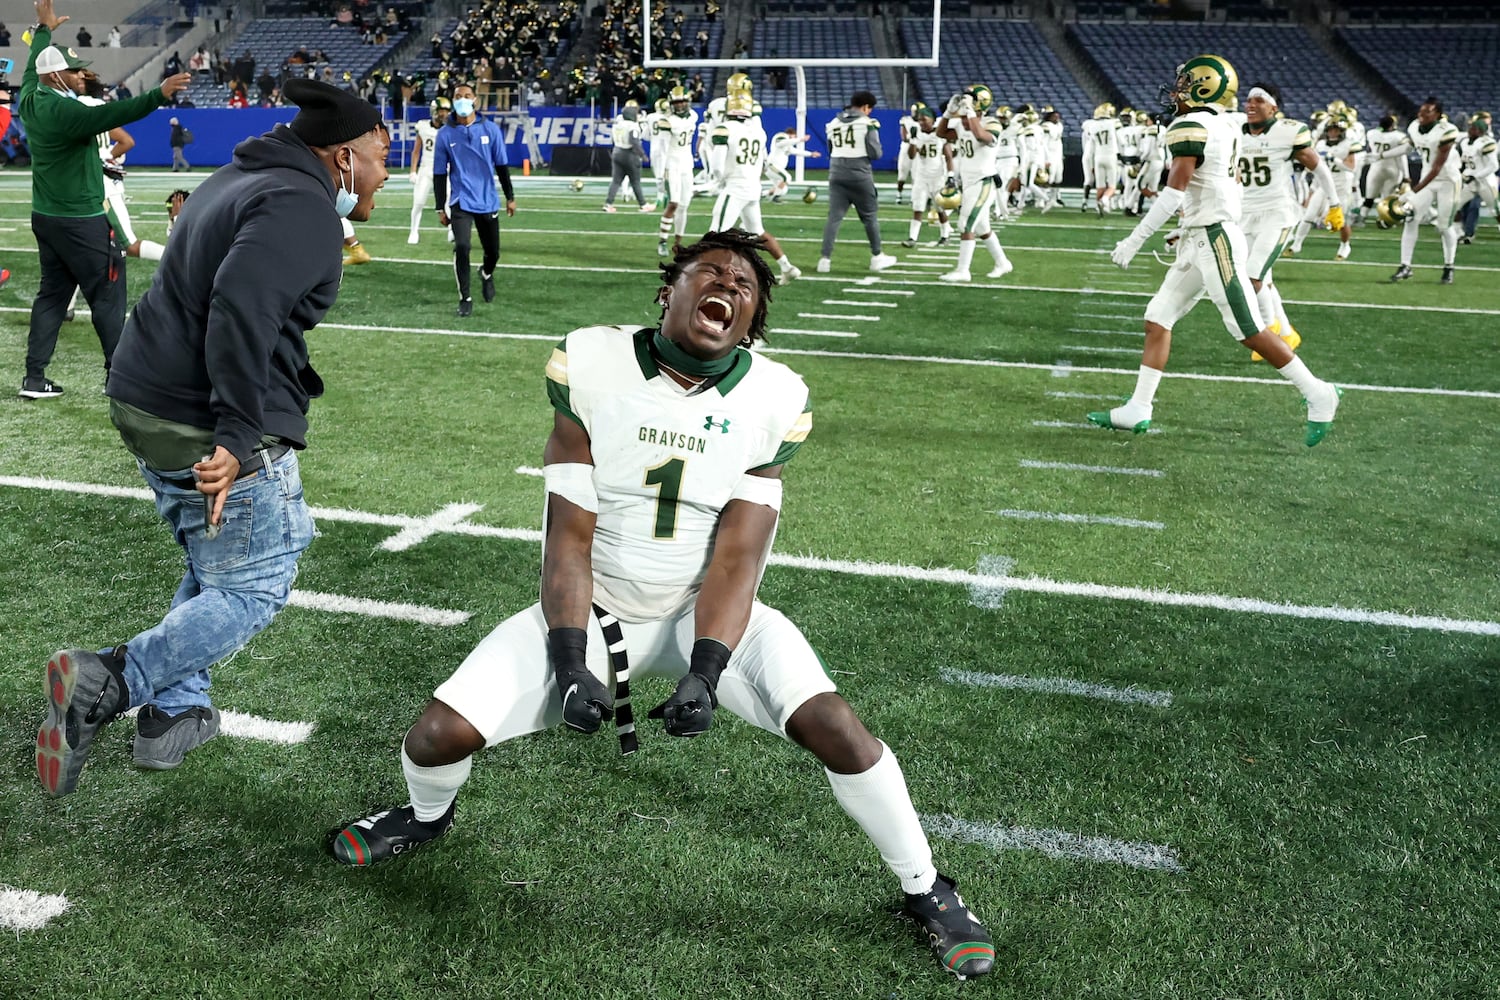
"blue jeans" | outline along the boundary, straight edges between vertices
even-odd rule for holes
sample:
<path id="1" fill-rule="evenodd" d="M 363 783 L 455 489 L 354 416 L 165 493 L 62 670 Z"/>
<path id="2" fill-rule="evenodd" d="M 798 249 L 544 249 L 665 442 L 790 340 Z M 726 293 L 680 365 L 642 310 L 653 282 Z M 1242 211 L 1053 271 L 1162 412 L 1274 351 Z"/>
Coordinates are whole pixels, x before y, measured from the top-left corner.
<path id="1" fill-rule="evenodd" d="M 154 490 L 156 506 L 185 552 L 185 573 L 166 616 L 159 624 L 128 641 L 125 674 L 132 706 L 152 704 L 170 716 L 194 707 L 209 707 L 210 666 L 246 645 L 288 601 L 300 555 L 314 537 L 314 524 L 303 494 L 296 452 L 290 449 L 273 464 L 233 483 L 223 508 L 221 532 L 213 540 L 205 536 L 209 498 L 193 489 L 178 486 L 163 479 L 191 479 L 191 470 L 157 471 L 138 461 L 144 480 Z"/>

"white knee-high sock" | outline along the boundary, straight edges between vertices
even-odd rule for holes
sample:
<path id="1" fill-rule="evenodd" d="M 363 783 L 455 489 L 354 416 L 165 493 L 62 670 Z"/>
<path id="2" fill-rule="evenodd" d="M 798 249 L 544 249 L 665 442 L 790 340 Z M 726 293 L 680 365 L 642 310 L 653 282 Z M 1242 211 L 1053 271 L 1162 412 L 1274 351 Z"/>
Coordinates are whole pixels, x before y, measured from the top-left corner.
<path id="1" fill-rule="evenodd" d="M 1310 397 L 1325 386 L 1323 382 L 1311 373 L 1301 358 L 1294 355 L 1292 361 L 1278 370 L 1280 374 L 1296 385 L 1306 396 Z"/>
<path id="2" fill-rule="evenodd" d="M 1459 233 L 1455 227 L 1450 226 L 1442 229 L 1440 235 L 1444 261 L 1445 266 L 1453 266 L 1455 258 Z"/>
<path id="3" fill-rule="evenodd" d="M 1293 250 L 1297 252 L 1301 251 L 1303 243 L 1313 224 L 1305 220 L 1298 224 L 1292 243 Z"/>
<path id="4" fill-rule="evenodd" d="M 1402 266 L 1410 266 L 1418 236 L 1419 225 L 1409 219 L 1403 225 L 1401 236 L 1401 245 L 1400 258 Z"/>
<path id="5" fill-rule="evenodd" d="M 452 764 L 429 767 L 422 767 L 413 762 L 402 745 L 401 761 L 415 818 L 419 821 L 430 822 L 440 818 L 454 801 L 458 791 L 467 780 L 472 766 L 472 755 Z"/>
<path id="6" fill-rule="evenodd" d="M 1273 282 L 1268 282 L 1262 287 L 1269 291 L 1274 311 L 1263 313 L 1263 318 L 1268 320 L 1273 317 L 1280 323 L 1280 327 L 1283 334 L 1291 332 L 1293 327 L 1285 310 L 1283 301 L 1278 288 Z"/>
<path id="7" fill-rule="evenodd" d="M 1269 283 L 1263 283 L 1256 295 L 1258 308 L 1263 321 L 1268 323 L 1281 321 L 1278 310 L 1278 297 L 1274 291 L 1274 286 Z M 1283 335 L 1287 332 L 1285 327 L 1281 326 L 1280 331 Z"/>
<path id="8" fill-rule="evenodd" d="M 825 770 L 834 795 L 844 810 L 859 825 L 874 844 L 885 862 L 901 880 L 903 892 L 922 893 L 931 889 L 936 877 L 930 846 L 910 799 L 902 770 L 893 752 L 882 743 L 882 755 L 875 765 L 863 773 L 850 775 Z"/>
<path id="9" fill-rule="evenodd" d="M 1008 259 L 996 235 L 992 232 L 983 237 L 983 243 L 995 262 L 996 266 L 1004 266 L 1008 263 Z"/>
<path id="10" fill-rule="evenodd" d="M 956 270 L 965 273 L 969 273 L 976 246 L 976 241 L 972 239 L 960 239 L 959 254 Z"/>
<path id="11" fill-rule="evenodd" d="M 909 239 L 916 240 L 919 236 L 922 223 L 921 220 L 913 218 L 909 223 Z"/>
<path id="12" fill-rule="evenodd" d="M 1154 397 L 1164 372 L 1155 369 L 1142 364 L 1138 371 L 1138 378 L 1136 387 L 1127 405 L 1149 407 L 1153 405 Z"/>

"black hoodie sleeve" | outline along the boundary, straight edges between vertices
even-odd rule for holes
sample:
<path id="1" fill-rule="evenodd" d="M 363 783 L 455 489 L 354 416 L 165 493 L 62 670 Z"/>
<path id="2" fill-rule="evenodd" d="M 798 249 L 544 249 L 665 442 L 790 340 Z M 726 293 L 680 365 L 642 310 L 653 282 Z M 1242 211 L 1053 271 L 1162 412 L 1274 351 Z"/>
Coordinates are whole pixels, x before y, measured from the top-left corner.
<path id="1" fill-rule="evenodd" d="M 210 406 L 215 417 L 214 440 L 244 462 L 252 453 L 264 431 L 264 407 L 273 358 L 286 327 L 294 328 L 299 336 L 319 321 L 335 300 L 342 269 L 337 228 L 308 226 L 307 220 L 329 215 L 331 207 L 324 192 L 290 189 L 260 196 L 244 210 L 232 244 L 216 272 L 207 320 L 205 362 L 212 387 Z"/>

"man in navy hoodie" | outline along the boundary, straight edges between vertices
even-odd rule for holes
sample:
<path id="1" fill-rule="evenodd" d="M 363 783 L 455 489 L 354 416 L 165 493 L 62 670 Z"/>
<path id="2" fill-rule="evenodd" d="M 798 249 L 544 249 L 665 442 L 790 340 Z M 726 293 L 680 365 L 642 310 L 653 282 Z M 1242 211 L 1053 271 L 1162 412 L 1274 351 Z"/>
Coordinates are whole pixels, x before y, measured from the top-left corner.
<path id="1" fill-rule="evenodd" d="M 138 767 L 168 770 L 219 731 L 220 716 L 208 697 L 210 666 L 246 645 L 288 601 L 299 555 L 313 538 L 313 523 L 302 490 L 296 452 L 305 446 L 309 400 L 321 394 L 324 384 L 309 362 L 305 333 L 320 321 L 336 300 L 342 271 L 341 216 L 366 222 L 385 179 L 390 139 L 377 108 L 320 81 L 289 81 L 285 95 L 301 108 L 291 123 L 239 144 L 232 162 L 209 177 L 185 204 L 151 286 L 132 312 L 117 348 L 106 388 L 113 420 L 186 556 L 186 571 L 164 621 L 124 643 L 104 650 L 72 649 L 56 653 L 47 664 L 48 715 L 38 734 L 36 757 L 40 783 L 55 797 L 73 792 L 96 732 L 128 708 L 141 705 L 132 755 Z"/>

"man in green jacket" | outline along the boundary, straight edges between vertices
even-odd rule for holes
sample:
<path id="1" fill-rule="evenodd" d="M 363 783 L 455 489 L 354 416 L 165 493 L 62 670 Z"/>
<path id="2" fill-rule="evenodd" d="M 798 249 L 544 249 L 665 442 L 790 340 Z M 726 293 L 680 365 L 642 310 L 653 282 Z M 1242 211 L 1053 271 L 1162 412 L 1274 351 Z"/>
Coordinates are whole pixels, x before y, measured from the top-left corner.
<path id="1" fill-rule="evenodd" d="M 18 105 L 32 155 L 32 226 L 40 256 L 40 287 L 32 308 L 21 396 L 32 399 L 57 397 L 64 391 L 44 373 L 55 349 L 59 331 L 75 287 L 80 289 L 91 307 L 94 326 L 103 348 L 106 372 L 123 327 L 126 307 L 123 249 L 117 246 L 105 210 L 102 163 L 97 135 L 145 117 L 158 107 L 172 103 L 172 96 L 189 85 L 191 74 L 177 74 L 139 97 L 90 108 L 76 99 L 83 89 L 83 68 L 89 65 L 74 50 L 51 45 L 52 32 L 69 18 L 53 13 L 53 0 L 35 0 L 37 17 Z"/>

